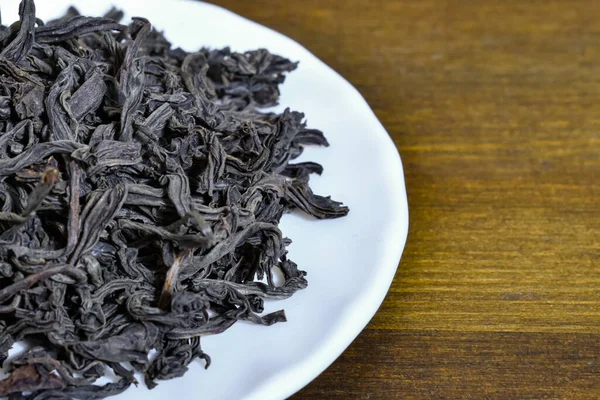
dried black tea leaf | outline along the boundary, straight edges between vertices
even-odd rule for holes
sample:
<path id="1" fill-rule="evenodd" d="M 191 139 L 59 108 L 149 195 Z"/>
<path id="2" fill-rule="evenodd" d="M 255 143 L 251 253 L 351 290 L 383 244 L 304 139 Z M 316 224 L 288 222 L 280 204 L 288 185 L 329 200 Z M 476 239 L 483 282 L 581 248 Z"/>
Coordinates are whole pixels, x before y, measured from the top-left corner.
<path id="1" fill-rule="evenodd" d="M 321 174 L 324 168 L 313 162 L 293 163 L 307 145 L 328 146 L 322 132 L 305 127 L 304 114 L 286 109 L 282 114 L 260 110 L 278 103 L 279 87 L 298 64 L 262 49 L 243 53 L 203 48 L 192 54 L 176 48 L 144 18 L 134 18 L 129 27 L 121 24 L 123 13 L 113 8 L 103 17 L 85 17 L 71 7 L 63 17 L 46 23 L 36 18 L 34 0 L 22 0 L 19 21 L 9 26 L 0 25 L 0 358 L 10 375 L 0 382 L 0 395 L 13 399 L 98 399 L 121 393 L 136 382 L 133 372 L 141 372 L 149 389 L 156 386 L 158 381 L 182 376 L 194 360 L 204 360 L 207 368 L 211 358 L 201 350 L 200 337 L 221 333 L 240 320 L 268 326 L 286 320 L 283 310 L 264 315 L 265 299 L 284 299 L 307 287 L 306 273 L 286 256 L 290 239 L 284 238 L 278 226 L 283 215 L 296 209 L 319 219 L 343 217 L 349 210 L 339 202 L 313 193 L 309 185 L 310 174 Z M 34 345 L 7 363 L 8 352 L 15 343 L 25 341 Z M 118 379 L 103 385 L 96 383 L 110 368 Z M 283 274 L 283 283 L 274 284 L 274 272 Z M 155 349 L 157 356 L 150 361 L 149 353 Z"/>

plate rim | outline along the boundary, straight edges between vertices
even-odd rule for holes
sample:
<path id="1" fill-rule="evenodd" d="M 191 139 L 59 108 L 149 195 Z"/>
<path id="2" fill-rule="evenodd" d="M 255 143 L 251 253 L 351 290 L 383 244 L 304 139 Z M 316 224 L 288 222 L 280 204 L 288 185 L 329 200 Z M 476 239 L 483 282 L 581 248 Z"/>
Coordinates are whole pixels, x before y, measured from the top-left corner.
<path id="1" fill-rule="evenodd" d="M 390 186 L 391 191 L 390 195 L 397 198 L 397 206 L 389 217 L 398 224 L 394 232 L 389 232 L 389 237 L 394 239 L 398 245 L 395 250 L 390 251 L 384 262 L 386 266 L 377 279 L 362 298 L 364 298 L 362 318 L 344 318 L 340 325 L 349 325 L 342 328 L 353 332 L 344 336 L 334 334 L 330 335 L 328 344 L 329 350 L 328 355 L 319 357 L 319 351 L 314 352 L 301 361 L 301 365 L 294 368 L 293 380 L 289 380 L 287 385 L 281 385 L 277 383 L 285 378 L 282 373 L 275 374 L 264 382 L 259 385 L 245 397 L 245 400 L 259 400 L 270 399 L 275 400 L 286 399 L 298 392 L 314 380 L 330 366 L 352 343 L 364 329 L 377 312 L 388 293 L 401 260 L 408 236 L 409 222 L 409 214 L 406 184 L 401 156 L 392 138 L 364 97 L 356 87 L 340 74 L 299 42 L 280 32 L 236 13 L 224 7 L 204 1 L 192 0 L 176 0 L 182 2 L 191 2 L 200 3 L 248 23 L 259 29 L 265 30 L 296 47 L 302 50 L 307 56 L 311 57 L 325 70 L 334 76 L 356 95 L 378 126 L 377 133 L 379 139 L 387 143 L 387 148 L 394 153 L 388 161 L 391 167 L 400 179 L 396 185 Z M 312 368 L 302 368 L 302 364 L 310 364 Z"/>

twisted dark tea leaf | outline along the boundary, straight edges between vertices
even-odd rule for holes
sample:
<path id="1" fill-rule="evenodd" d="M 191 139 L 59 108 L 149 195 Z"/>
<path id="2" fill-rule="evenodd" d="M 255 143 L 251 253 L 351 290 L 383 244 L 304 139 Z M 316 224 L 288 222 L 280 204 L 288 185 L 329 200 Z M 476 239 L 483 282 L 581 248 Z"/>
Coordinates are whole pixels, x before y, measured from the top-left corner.
<path id="1" fill-rule="evenodd" d="M 283 214 L 298 209 L 319 219 L 345 216 L 349 210 L 341 204 L 311 192 L 308 175 L 323 172 L 317 163 L 291 163 L 307 145 L 328 145 L 321 131 L 306 128 L 303 113 L 287 110 L 280 114 L 258 110 L 275 105 L 286 73 L 295 69 L 297 64 L 262 49 L 243 53 L 206 49 L 190 54 L 173 46 L 143 18 L 134 18 L 129 26 L 120 25 L 122 13 L 114 9 L 100 18 L 83 17 L 72 7 L 63 18 L 46 23 L 36 18 L 34 0 L 22 0 L 19 21 L 9 26 L 0 25 L 0 357 L 10 375 L 0 382 L 0 394 L 11 399 L 97 399 L 120 393 L 136 382 L 134 372 L 142 372 L 150 389 L 160 380 L 182 376 L 194 359 L 211 360 L 200 347 L 200 336 L 222 333 L 240 319 L 265 326 L 286 320 L 283 311 L 263 315 L 264 299 L 284 299 L 307 286 L 306 273 L 286 256 L 289 243 L 277 226 Z M 7 362 L 8 352 L 16 342 L 28 343 L 28 349 Z M 110 370 L 118 379 L 106 384 L 93 384 Z M 279 269 L 284 278 L 283 284 L 275 284 L 273 276 Z M 151 350 L 157 350 L 156 358 L 148 357 Z"/>

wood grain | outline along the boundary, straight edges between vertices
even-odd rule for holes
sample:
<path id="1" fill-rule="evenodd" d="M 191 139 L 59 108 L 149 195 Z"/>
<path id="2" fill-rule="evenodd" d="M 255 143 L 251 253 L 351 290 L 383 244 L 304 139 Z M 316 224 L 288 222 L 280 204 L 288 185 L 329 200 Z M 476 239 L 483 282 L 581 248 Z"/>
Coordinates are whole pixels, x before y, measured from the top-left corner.
<path id="1" fill-rule="evenodd" d="M 598 201 L 600 188 L 600 1 L 541 1 L 501 0 L 471 1 L 381 1 L 348 0 L 258 1 L 218 0 L 219 4 L 296 39 L 353 83 L 362 92 L 395 141 L 404 161 L 410 207 L 411 226 L 407 247 L 389 295 L 368 327 L 332 366 L 292 399 L 600 399 L 600 254 Z"/>

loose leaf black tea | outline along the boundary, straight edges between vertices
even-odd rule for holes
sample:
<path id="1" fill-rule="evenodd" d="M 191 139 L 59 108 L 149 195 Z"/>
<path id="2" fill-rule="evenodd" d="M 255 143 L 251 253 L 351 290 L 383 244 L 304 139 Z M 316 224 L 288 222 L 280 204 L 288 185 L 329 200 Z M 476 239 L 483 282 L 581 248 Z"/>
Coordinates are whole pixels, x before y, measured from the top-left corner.
<path id="1" fill-rule="evenodd" d="M 306 273 L 287 257 L 288 240 L 277 227 L 283 214 L 298 209 L 319 219 L 343 217 L 349 211 L 342 204 L 313 193 L 309 185 L 309 174 L 322 172 L 322 166 L 312 162 L 290 163 L 302 153 L 304 145 L 329 145 L 320 131 L 306 128 L 303 114 L 288 109 L 280 114 L 259 110 L 276 104 L 285 75 L 298 65 L 263 49 L 244 53 L 206 49 L 191 54 L 174 47 L 143 18 L 135 18 L 129 26 L 119 24 L 123 14 L 116 9 L 99 18 L 82 16 L 72 7 L 63 18 L 45 23 L 36 18 L 34 0 L 22 0 L 19 21 L 0 30 L 0 360 L 8 367 L 9 377 L 0 382 L 0 394 L 11 399 L 96 399 L 121 393 L 135 382 L 134 371 L 142 372 L 150 389 L 160 380 L 183 376 L 192 360 L 203 359 L 208 367 L 211 358 L 201 350 L 200 336 L 222 333 L 240 319 L 265 326 L 286 320 L 283 310 L 264 315 L 264 299 L 284 299 L 307 286 Z M 15 342 L 26 342 L 29 349 L 7 362 L 8 352 Z M 111 370 L 119 379 L 103 385 L 93 383 Z M 283 274 L 283 284 L 274 283 L 274 273 Z M 157 350 L 157 357 L 149 359 L 150 350 Z"/>

